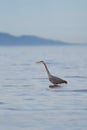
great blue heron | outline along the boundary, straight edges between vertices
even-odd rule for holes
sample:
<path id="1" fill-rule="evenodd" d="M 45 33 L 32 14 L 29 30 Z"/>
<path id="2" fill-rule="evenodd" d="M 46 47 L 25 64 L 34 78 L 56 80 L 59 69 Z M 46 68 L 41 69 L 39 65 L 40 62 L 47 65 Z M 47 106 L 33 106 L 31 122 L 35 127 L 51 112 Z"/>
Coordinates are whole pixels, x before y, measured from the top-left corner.
<path id="1" fill-rule="evenodd" d="M 46 63 L 43 61 L 39 61 L 35 63 L 40 63 L 44 64 L 45 67 L 48 75 L 49 81 L 55 85 L 63 83 L 67 83 L 68 82 L 58 77 L 56 77 L 52 75 L 51 74 L 48 69 Z"/>

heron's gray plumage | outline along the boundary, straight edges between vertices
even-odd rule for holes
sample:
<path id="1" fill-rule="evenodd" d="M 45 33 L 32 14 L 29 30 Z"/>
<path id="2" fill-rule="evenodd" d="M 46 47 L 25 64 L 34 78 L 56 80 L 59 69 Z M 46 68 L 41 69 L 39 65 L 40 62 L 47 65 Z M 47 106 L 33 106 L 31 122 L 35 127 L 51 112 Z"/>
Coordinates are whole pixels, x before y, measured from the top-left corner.
<path id="1" fill-rule="evenodd" d="M 67 83 L 68 82 L 58 77 L 51 75 L 49 71 L 45 62 L 44 61 L 40 61 L 36 63 L 43 63 L 46 69 L 48 76 L 50 82 L 54 84 L 54 85 L 63 83 Z"/>

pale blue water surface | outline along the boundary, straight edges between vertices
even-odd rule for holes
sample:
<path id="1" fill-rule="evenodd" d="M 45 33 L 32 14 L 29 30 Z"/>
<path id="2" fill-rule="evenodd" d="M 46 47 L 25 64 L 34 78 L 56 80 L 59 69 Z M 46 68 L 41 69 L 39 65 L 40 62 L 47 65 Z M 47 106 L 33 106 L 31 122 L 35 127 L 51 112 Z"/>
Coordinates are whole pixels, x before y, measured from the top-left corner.
<path id="1" fill-rule="evenodd" d="M 23 47 L 0 47 L 0 130 L 87 130 L 87 46 L 36 46 L 38 47 L 33 46 L 29 46 Z M 40 60 L 44 60 L 47 64 L 50 71 L 53 74 L 68 81 L 68 84 L 63 84 L 59 87 L 55 88 L 50 88 L 51 83 L 48 80 L 46 70 L 42 64 L 36 64 L 35 62 Z"/>

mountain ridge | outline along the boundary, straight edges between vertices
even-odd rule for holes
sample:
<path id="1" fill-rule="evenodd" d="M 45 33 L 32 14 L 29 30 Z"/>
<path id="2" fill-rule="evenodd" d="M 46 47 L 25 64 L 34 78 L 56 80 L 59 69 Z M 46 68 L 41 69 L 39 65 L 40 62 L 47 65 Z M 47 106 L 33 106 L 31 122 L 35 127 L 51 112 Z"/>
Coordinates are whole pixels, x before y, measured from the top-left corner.
<path id="1" fill-rule="evenodd" d="M 23 35 L 17 36 L 7 33 L 0 32 L 0 45 L 4 45 L 2 46 L 9 45 L 15 45 L 13 46 L 18 45 L 68 45 L 69 43 L 58 40 L 54 40 L 40 37 L 32 35 Z"/>

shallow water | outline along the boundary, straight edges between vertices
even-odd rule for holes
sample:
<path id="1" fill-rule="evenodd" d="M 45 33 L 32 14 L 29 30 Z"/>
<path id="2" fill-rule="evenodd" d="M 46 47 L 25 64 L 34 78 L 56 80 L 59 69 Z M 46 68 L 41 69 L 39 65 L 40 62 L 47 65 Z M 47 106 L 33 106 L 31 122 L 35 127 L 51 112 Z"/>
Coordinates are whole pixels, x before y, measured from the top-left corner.
<path id="1" fill-rule="evenodd" d="M 52 129 L 59 130 L 87 130 L 87 46 L 36 46 L 38 47 L 32 46 L 26 47 L 0 47 L 0 129 L 3 130 L 54 130 Z M 47 74 L 43 65 L 41 64 L 36 64 L 35 62 L 41 60 L 45 60 L 51 73 L 68 81 L 68 84 L 63 84 L 58 87 L 50 88 L 51 83 L 48 81 Z"/>

